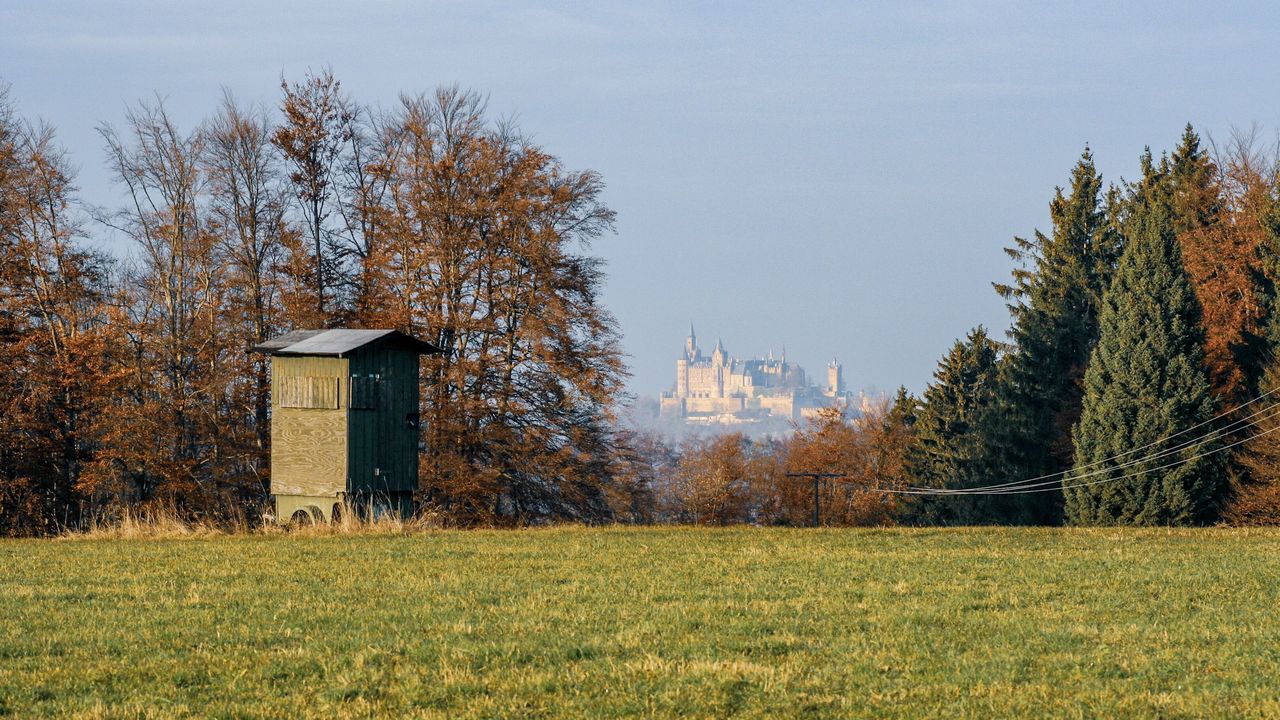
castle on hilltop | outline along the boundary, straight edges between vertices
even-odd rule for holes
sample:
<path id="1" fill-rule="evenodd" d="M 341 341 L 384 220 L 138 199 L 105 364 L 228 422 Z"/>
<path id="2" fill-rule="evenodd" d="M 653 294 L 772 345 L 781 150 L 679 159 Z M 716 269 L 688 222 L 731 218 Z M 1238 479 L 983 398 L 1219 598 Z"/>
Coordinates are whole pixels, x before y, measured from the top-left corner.
<path id="1" fill-rule="evenodd" d="M 663 393 L 660 400 L 660 418 L 666 421 L 680 420 L 691 425 L 728 425 L 765 423 L 771 421 L 795 421 L 814 414 L 824 408 L 837 407 L 848 408 L 850 399 L 844 385 L 842 366 L 834 359 L 827 367 L 826 384 L 821 387 L 809 385 L 803 367 L 787 361 L 785 347 L 780 358 L 775 358 L 771 350 L 767 358 L 743 360 L 729 356 L 721 341 L 717 340 L 715 348 L 708 357 L 698 346 L 692 325 L 682 355 L 676 362 L 676 381 L 674 390 Z"/>

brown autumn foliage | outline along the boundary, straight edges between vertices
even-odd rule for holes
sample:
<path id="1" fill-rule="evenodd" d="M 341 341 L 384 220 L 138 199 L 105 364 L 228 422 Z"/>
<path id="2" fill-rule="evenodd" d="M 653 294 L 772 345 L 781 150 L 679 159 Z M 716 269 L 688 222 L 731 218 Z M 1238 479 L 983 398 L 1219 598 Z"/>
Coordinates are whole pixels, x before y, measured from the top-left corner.
<path id="1" fill-rule="evenodd" d="M 724 525 L 749 522 L 753 519 L 754 490 L 759 486 L 761 479 L 758 475 L 759 463 L 753 462 L 749 454 L 750 441 L 738 432 L 708 439 L 692 440 L 684 444 L 671 477 L 667 513 L 669 518 L 677 522 L 711 525 Z"/>
<path id="2" fill-rule="evenodd" d="M 126 373 L 103 412 L 103 443 L 82 482 L 84 495 L 96 504 L 126 499 L 137 503 L 166 502 L 195 514 L 228 515 L 262 490 L 247 465 L 261 465 L 251 449 L 257 435 L 245 422 L 234 422 L 231 407 L 245 407 L 234 398 L 252 375 L 242 361 L 246 339 L 243 327 L 232 319 L 239 302 L 231 302 L 231 266 L 208 212 L 204 132 L 182 132 L 161 104 L 140 104 L 128 112 L 125 128 L 101 127 L 112 169 L 130 201 L 127 206 L 99 218 L 133 243 L 137 261 L 124 272 L 117 296 L 121 311 L 113 326 L 124 335 L 115 351 Z"/>
<path id="3" fill-rule="evenodd" d="M 72 170 L 51 129 L 18 121 L 4 94 L 0 91 L 0 372 L 4 385 L 0 400 L 0 535 L 46 533 L 78 519 L 74 499 L 92 450 L 91 437 L 116 371 L 104 365 L 105 349 L 111 340 L 103 293 L 108 269 L 106 259 L 82 246 L 83 232 L 79 215 L 72 208 Z"/>
<path id="4" fill-rule="evenodd" d="M 612 411 L 625 373 L 614 320 L 600 302 L 602 264 L 588 252 L 591 240 L 612 229 L 613 213 L 600 200 L 604 184 L 596 173 L 570 170 L 507 124 L 490 120 L 478 95 L 453 88 L 405 98 L 396 110 L 378 114 L 353 102 L 328 71 L 284 83 L 278 124 L 263 108 L 239 106 L 228 94 L 205 123 L 180 128 L 161 101 L 136 104 L 120 126 L 101 126 L 108 161 L 125 201 L 117 208 L 84 210 L 75 197 L 71 169 L 49 130 L 20 121 L 6 96 L 0 96 L 0 364 L 6 383 L 0 401 L 0 533 L 40 533 L 161 507 L 193 522 L 251 522 L 269 493 L 269 360 L 246 351 L 262 340 L 292 329 L 333 325 L 399 328 L 434 341 L 448 352 L 424 362 L 426 447 L 421 498 L 459 522 L 562 518 L 604 520 L 616 505 L 631 518 L 651 516 L 643 472 L 613 484 L 629 466 L 614 435 Z M 87 248 L 93 233 L 111 234 L 126 246 L 121 262 Z"/>
<path id="5" fill-rule="evenodd" d="M 1173 156 L 1175 202 L 1184 261 L 1202 309 L 1202 322 L 1205 333 L 1205 360 L 1215 392 L 1226 409 L 1237 406 L 1263 390 L 1276 387 L 1279 378 L 1269 369 L 1277 336 L 1275 288 L 1280 286 L 1280 268 L 1275 261 L 1279 238 L 1277 220 L 1277 163 L 1262 148 L 1256 128 L 1233 132 L 1213 156 L 1198 147 L 1198 139 L 1189 128 L 1177 153 Z M 1280 522 L 1280 478 L 1273 469 L 1280 458 L 1280 439 L 1275 435 L 1275 419 L 1265 419 L 1250 430 L 1254 437 L 1243 447 L 1231 453 L 1229 471 L 1234 491 L 1223 509 L 1220 519 L 1231 524 L 1272 524 Z M 1260 409 L 1252 405 L 1238 415 Z"/>
<path id="6" fill-rule="evenodd" d="M 909 408 L 882 403 L 851 419 L 844 411 L 834 408 L 819 411 L 785 440 L 749 440 L 740 434 L 690 439 L 676 450 L 662 443 L 628 443 L 628 447 L 641 447 L 642 470 L 651 481 L 652 497 L 655 521 L 720 525 L 736 523 L 807 526 L 813 523 L 814 497 L 812 478 L 786 476 L 790 473 L 822 473 L 842 476 L 820 479 L 818 497 L 821 524 L 827 526 L 891 525 L 903 508 L 903 496 L 883 491 L 905 488 L 908 483 L 905 458 L 913 438 Z"/>
<path id="7" fill-rule="evenodd" d="M 298 327 L 313 309 L 305 294 L 290 290 L 306 287 L 307 275 L 299 266 L 298 233 L 286 222 L 285 213 L 288 200 L 272 150 L 269 120 L 261 108 L 242 108 L 226 93 L 218 110 L 205 124 L 201 165 L 208 191 L 208 226 L 223 264 L 226 289 L 220 314 L 232 337 L 231 346 L 262 343 L 282 328 Z M 241 417 L 252 417 L 250 434 L 244 440 L 244 468 L 265 491 L 269 478 L 269 360 L 263 355 L 231 352 L 226 358 L 232 379 L 227 408 Z"/>
<path id="8" fill-rule="evenodd" d="M 1260 153 L 1254 132 L 1235 132 L 1217 158 L 1220 205 L 1218 220 L 1209 230 L 1211 242 L 1200 247 L 1188 264 L 1189 273 L 1202 279 L 1197 295 L 1202 305 L 1206 330 L 1206 359 L 1221 396 L 1238 402 L 1253 394 L 1250 388 L 1256 385 L 1265 360 L 1266 351 L 1262 338 L 1268 310 L 1264 283 L 1280 278 L 1269 278 L 1266 266 L 1261 261 L 1264 247 L 1273 234 L 1272 219 L 1275 203 L 1274 166 Z"/>
<path id="9" fill-rule="evenodd" d="M 1199 146 L 1199 139 L 1189 128 L 1174 159 L 1174 201 L 1184 262 L 1202 309 L 1202 322 L 1205 333 L 1205 360 L 1216 395 L 1228 406 L 1244 401 L 1259 374 L 1262 360 L 1260 337 L 1267 312 L 1260 249 L 1269 238 L 1274 186 L 1274 170 L 1258 150 L 1256 131 L 1234 132 L 1214 157 Z"/>
<path id="10" fill-rule="evenodd" d="M 891 418 L 888 403 L 882 403 L 850 421 L 839 408 L 824 409 L 806 422 L 787 443 L 785 473 L 819 473 L 841 475 L 845 477 L 820 479 L 818 483 L 819 518 L 822 525 L 891 525 L 901 506 L 902 496 L 883 491 L 903 488 L 906 484 L 905 457 L 911 429 Z M 813 517 L 813 480 L 808 478 L 783 478 L 770 500 L 772 521 L 794 525 L 810 525 Z"/>
<path id="11" fill-rule="evenodd" d="M 1259 343 L 1263 348 L 1259 353 L 1264 359 L 1265 369 L 1258 387 L 1261 392 L 1273 392 L 1280 388 L 1280 366 L 1277 362 L 1276 344 L 1280 339 L 1280 303 L 1275 299 L 1274 290 L 1280 286 L 1280 166 L 1274 157 L 1268 158 L 1256 149 L 1255 131 L 1233 135 L 1229 154 L 1228 175 L 1232 180 L 1238 204 L 1251 232 L 1257 232 L 1262 280 L 1273 289 L 1268 326 L 1262 330 Z M 1235 525 L 1280 525 L 1280 418 L 1264 416 L 1252 430 L 1253 436 L 1236 458 L 1243 471 L 1233 477 L 1233 493 L 1223 512 L 1222 520 Z M 1265 402 L 1275 408 L 1276 398 L 1273 394 Z"/>
<path id="12" fill-rule="evenodd" d="M 368 182 L 386 190 L 362 196 L 381 198 L 377 205 L 361 207 L 376 235 L 367 243 L 369 276 L 361 284 L 377 288 L 363 301 L 369 309 L 359 319 L 364 325 L 397 328 L 428 339 L 446 351 L 424 359 L 425 435 L 430 451 L 422 460 L 425 497 L 459 514 L 483 520 L 506 517 L 556 517 L 586 520 L 606 518 L 609 509 L 603 491 L 612 461 L 612 409 L 625 373 L 615 321 L 598 300 L 603 275 L 600 261 L 583 252 L 593 239 L 612 229 L 614 214 L 599 200 L 604 186 L 597 173 L 571 171 L 506 125 L 489 121 L 479 95 L 449 87 L 430 95 L 404 96 L 399 108 L 378 122 L 387 143 L 370 167 Z"/>
<path id="13" fill-rule="evenodd" d="M 310 304 L 298 319 L 309 327 L 327 327 L 336 315 L 329 301 L 342 272 L 343 257 L 337 251 L 329 221 L 340 201 L 338 183 L 344 152 L 354 135 L 352 101 L 343 93 L 340 83 L 327 68 L 319 73 L 309 73 L 302 82 L 291 84 L 281 79 L 283 121 L 270 135 L 271 142 L 278 148 L 289 170 L 288 181 L 297 203 L 300 223 L 310 242 Z"/>
<path id="14" fill-rule="evenodd" d="M 665 520 L 663 505 L 672 506 L 670 482 L 679 458 L 676 449 L 661 436 L 655 433 L 627 429 L 619 431 L 612 475 L 614 481 L 606 487 L 606 494 L 615 521 L 627 523 L 651 523 Z"/>
<path id="15" fill-rule="evenodd" d="M 785 472 L 835 472 L 847 477 L 822 483 L 819 501 L 824 524 L 887 524 L 900 512 L 900 497 L 880 491 L 903 486 L 910 427 L 883 407 L 851 421 L 834 412 L 814 417 L 788 441 L 750 442 L 739 436 L 691 442 L 676 452 L 659 439 L 615 430 L 613 414 L 625 374 L 616 322 L 599 301 L 604 272 L 589 243 L 614 227 L 597 173 L 569 169 L 510 125 L 489 118 L 480 96 L 454 88 L 403 97 L 395 109 L 377 113 L 351 99 L 327 70 L 283 87 L 278 123 L 266 109 L 240 106 L 227 95 L 206 122 L 183 130 L 160 103 L 135 105 L 120 128 L 102 126 L 108 160 L 126 200 L 118 208 L 90 211 L 77 203 L 72 166 L 48 127 L 24 122 L 0 91 L 0 515 L 0 535 L 45 533 L 145 513 L 169 513 L 187 523 L 253 524 L 269 490 L 269 363 L 246 349 L 285 330 L 336 324 L 396 328 L 427 338 L 447 351 L 424 360 L 422 499 L 453 523 L 554 519 L 808 524 L 812 514 L 812 484 L 784 478 Z M 1186 261 L 1204 309 L 1207 357 L 1219 396 L 1233 399 L 1257 381 L 1274 308 L 1265 299 L 1280 281 L 1277 247 L 1275 167 L 1244 133 L 1213 160 L 1197 151 L 1187 155 L 1177 200 Z M 1280 435 L 1259 435 L 1241 456 L 1236 496 L 1223 517 L 1239 523 L 1273 522 L 1280 514 Z M 108 233 L 128 248 L 118 259 L 92 248 L 91 239 Z"/>

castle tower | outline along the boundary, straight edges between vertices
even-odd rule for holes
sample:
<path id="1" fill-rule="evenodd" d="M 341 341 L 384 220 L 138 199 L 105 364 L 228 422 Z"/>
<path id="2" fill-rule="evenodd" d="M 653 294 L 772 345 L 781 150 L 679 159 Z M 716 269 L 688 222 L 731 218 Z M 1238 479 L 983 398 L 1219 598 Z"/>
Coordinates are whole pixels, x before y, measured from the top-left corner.
<path id="1" fill-rule="evenodd" d="M 715 375 L 715 397 L 725 397 L 725 390 L 727 366 L 728 365 L 727 354 L 723 346 L 722 342 L 718 337 L 716 346 L 711 357 L 711 362 Z"/>
<path id="2" fill-rule="evenodd" d="M 842 367 L 834 357 L 827 369 L 827 383 L 826 394 L 831 397 L 837 397 L 841 395 L 845 392 L 844 382 L 842 372 Z"/>
<path id="3" fill-rule="evenodd" d="M 675 397 L 680 398 L 690 397 L 689 376 L 689 369 L 691 365 L 697 363 L 700 358 L 700 351 L 697 346 L 696 335 L 691 321 L 689 334 L 686 340 L 685 348 L 681 358 L 677 360 L 677 380 Z"/>

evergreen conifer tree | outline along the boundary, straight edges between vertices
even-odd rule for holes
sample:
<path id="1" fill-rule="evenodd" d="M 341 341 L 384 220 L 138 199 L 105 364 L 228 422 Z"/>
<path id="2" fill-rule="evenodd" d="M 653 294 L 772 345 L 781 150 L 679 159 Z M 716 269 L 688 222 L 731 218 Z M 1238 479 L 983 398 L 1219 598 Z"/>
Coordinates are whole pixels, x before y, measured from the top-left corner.
<path id="1" fill-rule="evenodd" d="M 1211 521 L 1226 485 L 1223 454 L 1208 454 L 1221 447 L 1218 441 L 1201 442 L 1156 459 L 1149 456 L 1195 437 L 1192 433 L 1161 442 L 1157 441 L 1211 419 L 1216 409 L 1204 365 L 1200 309 L 1185 270 L 1173 223 L 1166 163 L 1158 170 L 1144 157 L 1144 180 L 1135 188 L 1133 216 L 1127 224 L 1132 230 L 1112 283 L 1105 296 L 1100 319 L 1100 336 L 1085 376 L 1085 393 L 1081 419 L 1074 432 L 1076 468 L 1065 480 L 1065 514 L 1072 524 L 1124 524 L 1157 525 L 1196 524 Z M 1154 447 L 1115 459 L 1108 459 L 1154 442 Z M 1160 467 L 1185 460 L 1175 467 Z"/>
<path id="2" fill-rule="evenodd" d="M 1053 229 L 1049 236 L 1037 231 L 1031 240 L 1016 238 L 1016 246 L 1006 252 L 1022 265 L 1013 272 L 1013 285 L 995 285 L 998 292 L 1008 300 L 1013 322 L 1010 334 L 1014 347 L 1001 376 L 1000 421 L 997 425 L 999 466 L 1002 475 L 1016 479 L 1037 477 L 1068 470 L 1072 464 L 1071 428 L 1079 416 L 1084 372 L 1098 333 L 1098 312 L 1121 248 L 1120 235 L 1112 229 L 1100 200 L 1102 182 L 1087 146 L 1072 172 L 1069 193 L 1059 188 L 1049 206 Z M 1061 495 L 1056 492 L 1021 495 L 1028 517 L 1035 522 L 1057 522 L 1061 515 Z"/>
<path id="3" fill-rule="evenodd" d="M 1217 220 L 1221 210 L 1218 183 L 1218 169 L 1208 154 L 1201 146 L 1200 138 L 1190 123 L 1185 126 L 1183 135 L 1168 164 L 1167 178 L 1170 186 L 1172 216 L 1171 221 L 1175 232 L 1182 240 L 1186 234 L 1201 231 L 1213 225 Z"/>
<path id="4" fill-rule="evenodd" d="M 1252 437 L 1236 451 L 1234 460 L 1244 471 L 1233 476 L 1231 497 L 1225 505 L 1222 519 L 1233 525 L 1280 525 L 1280 417 L 1265 414 L 1257 418 L 1257 424 L 1252 430 Z M 1273 363 L 1266 371 L 1259 384 L 1262 392 L 1274 392 L 1280 388 L 1280 363 Z"/>
<path id="5" fill-rule="evenodd" d="M 1280 190 L 1280 178 L 1269 205 L 1261 219 L 1265 229 L 1264 238 L 1258 245 L 1259 264 L 1261 271 L 1260 289 L 1263 305 L 1263 317 L 1260 323 L 1260 333 L 1268 365 L 1280 360 L 1280 199 L 1274 197 Z"/>
<path id="6" fill-rule="evenodd" d="M 1250 385 L 1250 393 L 1274 393 L 1280 390 L 1280 201 L 1277 194 L 1276 166 L 1272 165 L 1265 177 L 1259 172 L 1258 207 L 1252 208 L 1260 234 L 1256 249 L 1258 272 L 1258 293 L 1261 307 L 1256 338 L 1256 367 L 1251 368 L 1257 377 Z M 1280 418 L 1263 416 L 1252 430 L 1250 441 L 1232 453 L 1231 463 L 1233 467 L 1232 496 L 1224 509 L 1223 518 L 1227 523 L 1280 525 Z M 1250 406 L 1236 414 L 1241 416 L 1265 406 Z M 1269 404 L 1279 400 L 1273 395 L 1264 401 Z"/>
<path id="7" fill-rule="evenodd" d="M 1214 392 L 1221 404 L 1234 405 L 1253 395 L 1267 362 L 1263 328 L 1266 306 L 1265 274 L 1259 256 L 1266 232 L 1265 205 L 1271 201 L 1268 183 L 1261 176 L 1248 147 L 1237 144 L 1229 145 L 1221 168 L 1201 146 L 1199 137 L 1188 124 L 1169 165 L 1169 190 L 1173 207 L 1173 224 L 1178 237 L 1187 272 L 1201 306 L 1205 340 L 1206 365 Z"/>
<path id="8" fill-rule="evenodd" d="M 889 404 L 885 419 L 886 426 L 890 428 L 905 428 L 910 429 L 917 421 L 920 408 L 920 400 L 910 393 L 905 386 L 900 386 L 895 393 L 893 400 Z"/>
<path id="9" fill-rule="evenodd" d="M 915 439 L 908 456 L 908 474 L 913 484 L 929 487 L 955 489 L 979 486 L 1004 480 L 995 476 L 992 461 L 992 432 L 996 422 L 997 381 L 1000 370 L 998 347 L 979 326 L 963 340 L 958 340 L 939 364 L 933 380 L 925 392 L 913 426 Z M 1028 521 L 1016 496 L 920 496 L 905 514 L 905 521 L 920 524 L 952 524 L 1019 523 Z"/>

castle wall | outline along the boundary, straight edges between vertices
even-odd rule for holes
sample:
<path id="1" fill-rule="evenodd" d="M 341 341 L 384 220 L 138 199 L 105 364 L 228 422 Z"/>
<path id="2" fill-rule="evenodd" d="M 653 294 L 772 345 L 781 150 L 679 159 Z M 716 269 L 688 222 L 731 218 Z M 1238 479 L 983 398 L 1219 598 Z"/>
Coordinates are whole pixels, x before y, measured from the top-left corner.
<path id="1" fill-rule="evenodd" d="M 681 396 L 694 398 L 703 397 L 721 397 L 725 394 L 723 385 L 721 381 L 723 368 L 711 365 L 692 365 L 687 368 L 688 379 L 686 392 Z"/>
<path id="2" fill-rule="evenodd" d="M 743 398 L 691 398 L 685 399 L 685 415 L 702 414 L 722 414 L 739 412 L 745 408 L 745 402 Z"/>

